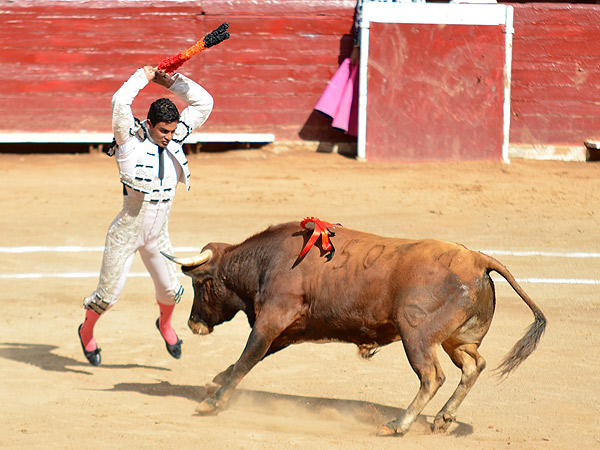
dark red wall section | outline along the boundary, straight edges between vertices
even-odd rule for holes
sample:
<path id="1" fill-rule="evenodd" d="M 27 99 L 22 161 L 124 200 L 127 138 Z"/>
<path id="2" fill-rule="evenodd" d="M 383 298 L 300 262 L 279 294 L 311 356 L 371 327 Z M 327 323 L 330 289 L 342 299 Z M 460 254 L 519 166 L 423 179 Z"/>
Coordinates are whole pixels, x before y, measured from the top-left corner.
<path id="1" fill-rule="evenodd" d="M 370 33 L 367 120 L 367 159 L 371 161 L 476 160 L 502 160 L 505 44 L 505 26 L 444 25 L 371 23 Z"/>

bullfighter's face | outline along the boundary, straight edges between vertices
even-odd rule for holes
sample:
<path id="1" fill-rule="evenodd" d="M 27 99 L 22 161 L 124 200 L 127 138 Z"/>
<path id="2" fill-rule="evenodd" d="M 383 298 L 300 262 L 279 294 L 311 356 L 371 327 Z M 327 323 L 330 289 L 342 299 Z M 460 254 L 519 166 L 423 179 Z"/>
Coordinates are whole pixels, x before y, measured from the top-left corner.
<path id="1" fill-rule="evenodd" d="M 162 147 L 166 147 L 172 139 L 178 123 L 177 121 L 171 122 L 159 122 L 154 125 L 148 119 L 147 124 L 149 133 L 153 141 L 158 145 Z"/>

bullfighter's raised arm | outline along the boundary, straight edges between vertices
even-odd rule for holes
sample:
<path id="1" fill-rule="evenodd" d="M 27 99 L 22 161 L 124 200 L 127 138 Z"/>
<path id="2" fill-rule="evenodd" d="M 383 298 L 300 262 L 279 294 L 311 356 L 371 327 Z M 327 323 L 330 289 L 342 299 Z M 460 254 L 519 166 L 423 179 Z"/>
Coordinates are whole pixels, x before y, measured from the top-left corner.
<path id="1" fill-rule="evenodd" d="M 175 138 L 181 140 L 185 138 L 185 133 L 191 132 L 200 127 L 208 118 L 212 110 L 214 102 L 212 96 L 201 86 L 192 80 L 181 74 L 177 73 L 170 78 L 174 81 L 169 90 L 187 102 L 190 105 L 182 111 L 180 119 L 180 126 L 176 131 Z M 182 124 L 185 124 L 183 128 L 181 127 Z"/>
<path id="2" fill-rule="evenodd" d="M 137 70 L 121 87 L 112 97 L 112 125 L 116 142 L 119 146 L 129 141 L 135 132 L 136 126 L 131 106 L 138 93 L 151 81 L 163 86 L 187 102 L 189 106 L 181 113 L 180 122 L 175 134 L 175 138 L 181 140 L 189 133 L 201 126 L 209 116 L 212 110 L 214 102 L 212 97 L 205 89 L 195 82 L 181 74 L 176 74 L 171 77 L 149 66 L 146 66 Z"/>
<path id="3" fill-rule="evenodd" d="M 137 70 L 121 87 L 113 96 L 111 104 L 112 110 L 112 125 L 113 131 L 117 145 L 122 145 L 131 139 L 132 135 L 131 131 L 135 126 L 134 116 L 131 107 L 133 101 L 137 95 L 154 77 L 156 71 L 150 67 L 146 66 Z"/>

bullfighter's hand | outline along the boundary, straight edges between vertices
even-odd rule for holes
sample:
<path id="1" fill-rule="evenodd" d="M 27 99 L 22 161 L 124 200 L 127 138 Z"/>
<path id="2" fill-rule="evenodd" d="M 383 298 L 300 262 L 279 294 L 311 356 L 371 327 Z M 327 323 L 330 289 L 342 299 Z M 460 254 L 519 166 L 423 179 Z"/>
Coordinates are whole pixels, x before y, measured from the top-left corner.
<path id="1" fill-rule="evenodd" d="M 155 74 L 156 76 L 157 69 L 150 66 L 144 66 L 143 68 L 147 79 L 149 80 L 147 81 L 153 81 L 155 78 Z"/>
<path id="2" fill-rule="evenodd" d="M 173 85 L 174 81 L 174 79 L 169 76 L 166 72 L 157 70 L 155 73 L 155 76 L 152 81 L 168 89 Z"/>

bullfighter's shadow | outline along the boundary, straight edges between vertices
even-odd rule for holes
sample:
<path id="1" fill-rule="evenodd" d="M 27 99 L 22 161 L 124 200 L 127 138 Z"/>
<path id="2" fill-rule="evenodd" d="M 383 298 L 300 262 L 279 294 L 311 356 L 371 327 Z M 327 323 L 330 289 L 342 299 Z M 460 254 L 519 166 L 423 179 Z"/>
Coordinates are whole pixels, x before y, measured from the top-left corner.
<path id="1" fill-rule="evenodd" d="M 91 367 L 84 359 L 82 354 L 82 360 L 78 360 L 53 353 L 59 346 L 44 344 L 12 343 L 0 343 L 0 357 L 11 360 L 32 365 L 46 371 L 57 372 L 67 372 L 92 375 L 91 371 L 75 369 L 71 367 Z M 141 368 L 170 371 L 170 369 L 159 367 L 134 364 L 104 364 L 98 368 L 121 369 Z"/>
<path id="2" fill-rule="evenodd" d="M 404 409 L 366 401 L 292 395 L 253 390 L 237 389 L 230 399 L 229 408 L 251 408 L 258 412 L 271 413 L 275 402 L 306 410 L 307 414 L 318 416 L 320 411 L 326 410 L 333 410 L 342 415 L 348 415 L 369 426 L 377 427 L 404 414 Z M 204 386 L 180 385 L 175 385 L 165 381 L 153 383 L 118 383 L 112 388 L 105 391 L 118 392 L 136 392 L 147 395 L 163 397 L 172 396 L 180 397 L 194 401 L 201 402 L 210 395 Z M 447 434 L 458 437 L 466 436 L 473 433 L 473 426 L 457 421 Z M 414 424 L 429 429 L 434 417 L 419 415 Z M 290 420 L 292 423 L 295 419 L 294 413 L 290 411 Z M 287 408 L 277 408 L 278 415 Z"/>

